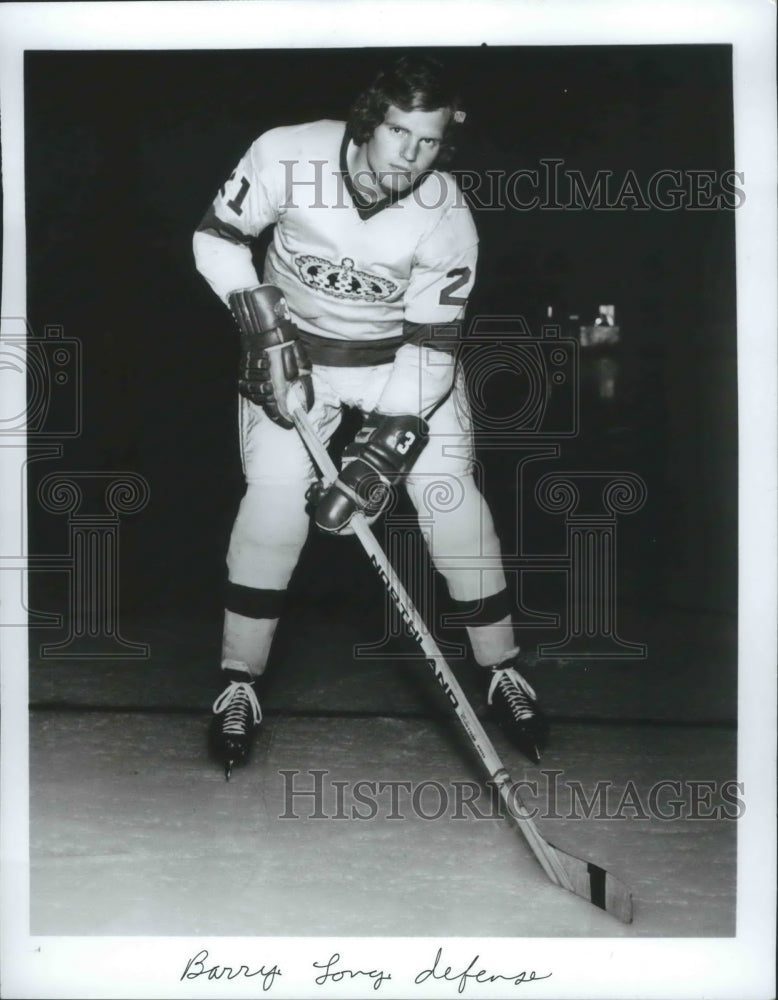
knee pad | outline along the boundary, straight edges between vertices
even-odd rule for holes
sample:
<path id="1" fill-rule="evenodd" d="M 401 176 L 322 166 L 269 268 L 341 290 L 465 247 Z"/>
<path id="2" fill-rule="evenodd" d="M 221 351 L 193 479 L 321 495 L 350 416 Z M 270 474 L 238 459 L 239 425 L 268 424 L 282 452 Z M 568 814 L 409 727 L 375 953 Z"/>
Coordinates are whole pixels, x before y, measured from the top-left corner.
<path id="1" fill-rule="evenodd" d="M 270 486 L 263 484 L 250 484 L 242 500 L 232 531 L 227 558 L 230 581 L 245 587 L 263 590 L 285 590 L 307 537 L 309 524 L 305 498 L 306 482 Z"/>

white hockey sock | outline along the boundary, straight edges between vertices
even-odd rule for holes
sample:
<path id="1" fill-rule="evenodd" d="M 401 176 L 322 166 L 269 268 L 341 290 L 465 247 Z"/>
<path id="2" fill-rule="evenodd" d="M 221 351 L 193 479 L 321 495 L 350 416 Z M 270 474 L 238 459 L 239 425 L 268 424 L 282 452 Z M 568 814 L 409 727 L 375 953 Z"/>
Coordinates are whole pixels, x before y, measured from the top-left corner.
<path id="1" fill-rule="evenodd" d="M 471 644 L 475 660 L 480 666 L 490 667 L 509 657 L 516 651 L 516 646 L 513 629 L 512 616 L 508 614 L 498 622 L 483 626 L 467 626 L 466 630 Z"/>
<path id="2" fill-rule="evenodd" d="M 222 669 L 238 668 L 242 664 L 255 677 L 262 676 L 266 667 L 273 638 L 279 619 L 264 618 L 260 619 L 246 617 L 227 610 L 225 616 L 222 649 Z"/>

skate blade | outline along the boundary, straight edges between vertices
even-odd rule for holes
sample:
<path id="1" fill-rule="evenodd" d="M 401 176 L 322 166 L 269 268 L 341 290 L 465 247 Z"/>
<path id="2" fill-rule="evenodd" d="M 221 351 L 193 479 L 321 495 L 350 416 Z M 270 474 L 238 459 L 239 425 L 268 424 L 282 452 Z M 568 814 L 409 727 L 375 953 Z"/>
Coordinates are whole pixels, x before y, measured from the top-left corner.
<path id="1" fill-rule="evenodd" d="M 534 764 L 539 764 L 541 759 L 541 752 L 546 743 L 528 739 L 522 740 L 517 738 L 513 733 L 513 742 L 517 749 L 529 759 Z"/>
<path id="2" fill-rule="evenodd" d="M 541 755 L 539 748 L 537 746 L 534 745 L 521 748 L 530 761 L 535 764 L 540 763 Z"/>

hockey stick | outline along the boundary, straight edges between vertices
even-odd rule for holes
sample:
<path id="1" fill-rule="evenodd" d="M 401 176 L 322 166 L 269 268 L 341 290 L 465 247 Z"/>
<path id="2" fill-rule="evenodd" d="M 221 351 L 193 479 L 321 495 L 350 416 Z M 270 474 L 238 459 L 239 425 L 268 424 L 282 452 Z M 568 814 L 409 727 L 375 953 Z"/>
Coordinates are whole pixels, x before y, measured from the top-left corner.
<path id="1" fill-rule="evenodd" d="M 632 899 L 630 890 L 622 881 L 603 868 L 553 846 L 542 836 L 515 788 L 514 784 L 438 646 L 426 630 L 422 619 L 363 515 L 358 512 L 352 517 L 350 524 L 397 607 L 411 635 L 419 644 L 436 679 L 447 696 L 491 780 L 496 786 L 507 811 L 518 827 L 549 879 L 555 884 L 585 899 L 626 923 L 632 921 Z M 338 479 L 338 472 L 325 447 L 319 439 L 294 392 L 290 391 L 288 398 L 289 413 L 302 439 L 328 485 Z"/>

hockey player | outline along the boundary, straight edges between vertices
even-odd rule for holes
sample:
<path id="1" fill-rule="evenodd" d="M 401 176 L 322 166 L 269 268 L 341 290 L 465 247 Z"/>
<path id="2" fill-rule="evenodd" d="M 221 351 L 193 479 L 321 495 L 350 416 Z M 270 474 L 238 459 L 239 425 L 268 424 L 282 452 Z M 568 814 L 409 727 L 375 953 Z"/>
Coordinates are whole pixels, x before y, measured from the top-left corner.
<path id="1" fill-rule="evenodd" d="M 388 504 L 388 484 L 401 479 L 416 509 L 432 516 L 429 551 L 458 609 L 480 613 L 481 624 L 467 628 L 475 662 L 482 666 L 490 709 L 526 755 L 537 762 L 547 728 L 533 690 L 520 674 L 506 584 L 491 515 L 474 481 L 470 415 L 456 352 L 465 308 L 475 277 L 478 240 L 472 216 L 452 176 L 432 167 L 446 166 L 463 112 L 437 61 L 416 55 L 401 58 L 356 100 L 347 123 L 328 120 L 269 130 L 253 143 L 212 203 L 193 238 L 196 267 L 233 314 L 241 333 L 240 440 L 246 488 L 231 535 L 221 667 L 226 686 L 214 704 L 214 743 L 228 770 L 246 758 L 262 715 L 254 683 L 265 669 L 288 584 L 309 530 L 306 495 L 316 470 L 286 411 L 286 387 L 296 382 L 317 433 L 326 443 L 339 425 L 343 403 L 364 413 L 362 431 L 344 452 L 340 480 L 318 497 L 313 518 L 323 532 L 344 533 L 356 509 L 375 519 Z M 252 241 L 268 226 L 275 226 L 260 282 L 252 262 Z M 434 505 L 435 484 L 453 492 L 454 501 L 437 510 Z"/>

